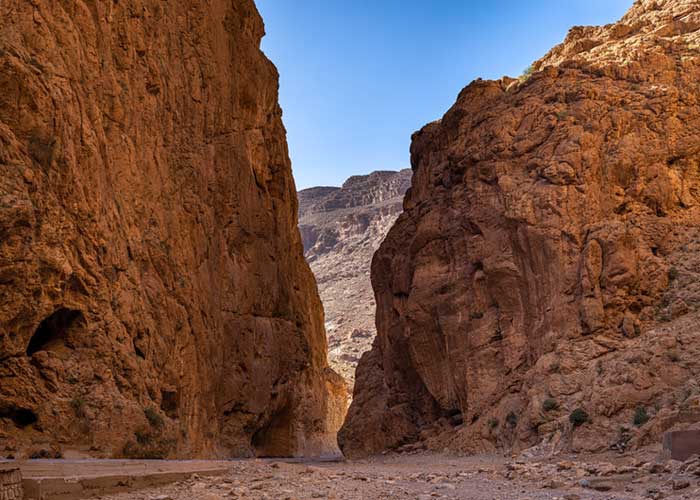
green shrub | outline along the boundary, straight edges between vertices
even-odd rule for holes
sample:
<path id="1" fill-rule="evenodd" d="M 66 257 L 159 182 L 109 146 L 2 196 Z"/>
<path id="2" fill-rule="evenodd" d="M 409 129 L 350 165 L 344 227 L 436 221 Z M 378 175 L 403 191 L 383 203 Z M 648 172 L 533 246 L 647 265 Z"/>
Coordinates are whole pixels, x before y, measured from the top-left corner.
<path id="1" fill-rule="evenodd" d="M 556 411 L 559 407 L 558 403 L 554 399 L 548 398 L 543 402 L 542 407 L 545 412 Z"/>
<path id="2" fill-rule="evenodd" d="M 144 414 L 148 421 L 150 425 L 154 428 L 161 428 L 164 424 L 164 420 L 162 416 L 158 412 L 151 408 L 144 409 Z"/>
<path id="3" fill-rule="evenodd" d="M 497 428 L 499 424 L 499 423 L 498 419 L 494 418 L 491 418 L 488 423 L 490 428 L 493 429 Z"/>
<path id="4" fill-rule="evenodd" d="M 84 399 L 79 397 L 75 397 L 70 403 L 73 410 L 77 418 L 81 418 L 85 416 L 84 408 L 86 403 Z"/>
<path id="5" fill-rule="evenodd" d="M 577 408 L 570 414 L 569 419 L 572 424 L 575 428 L 581 426 L 589 421 L 589 416 L 585 410 L 581 408 Z"/>
<path id="6" fill-rule="evenodd" d="M 678 278 L 679 274 L 677 267 L 673 266 L 669 269 L 668 274 L 668 278 L 670 282 L 674 281 Z"/>
<path id="7" fill-rule="evenodd" d="M 478 319 L 482 319 L 484 317 L 484 313 L 481 311 L 475 311 L 470 313 L 470 319 L 474 320 Z"/>
<path id="8" fill-rule="evenodd" d="M 176 445 L 176 441 L 167 437 L 162 435 L 162 431 L 145 426 L 141 426 L 134 431 L 134 436 L 135 440 L 129 440 L 124 446 L 122 450 L 122 457 L 132 459 L 163 459 L 170 455 Z"/>
<path id="9" fill-rule="evenodd" d="M 510 412 L 507 416 L 506 418 L 506 422 L 510 427 L 514 427 L 517 425 L 518 421 L 518 417 L 514 412 Z"/>
<path id="10" fill-rule="evenodd" d="M 149 430 L 143 427 L 136 429 L 135 434 L 136 439 L 137 443 L 142 445 L 146 445 L 150 443 L 152 439 L 152 436 Z"/>
<path id="11" fill-rule="evenodd" d="M 650 419 L 645 407 L 636 407 L 635 413 L 633 422 L 635 426 L 639 427 L 643 425 L 648 422 Z"/>
<path id="12" fill-rule="evenodd" d="M 535 70 L 533 65 L 529 65 L 523 72 L 519 78 L 521 81 L 525 81 L 531 77 Z"/>

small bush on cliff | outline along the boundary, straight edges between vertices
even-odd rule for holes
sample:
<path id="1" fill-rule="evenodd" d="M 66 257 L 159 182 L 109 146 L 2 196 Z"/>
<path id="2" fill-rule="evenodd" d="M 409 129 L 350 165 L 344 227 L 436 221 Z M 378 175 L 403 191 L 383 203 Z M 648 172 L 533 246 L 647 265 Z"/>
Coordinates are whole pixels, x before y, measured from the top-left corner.
<path id="1" fill-rule="evenodd" d="M 601 360 L 598 360 L 596 363 L 596 371 L 598 376 L 602 376 L 604 372 L 604 366 Z"/>
<path id="2" fill-rule="evenodd" d="M 135 440 L 131 440 L 126 443 L 122 450 L 122 457 L 132 459 L 164 459 L 168 457 L 175 448 L 176 444 L 175 440 L 162 435 L 162 430 L 155 430 L 151 427 L 141 426 L 135 430 L 134 434 Z"/>
<path id="3" fill-rule="evenodd" d="M 488 423 L 490 429 L 494 429 L 498 427 L 499 423 L 498 419 L 494 418 L 491 418 Z"/>
<path id="4" fill-rule="evenodd" d="M 674 281 L 678 278 L 679 274 L 677 267 L 673 266 L 669 269 L 668 274 L 668 278 L 670 282 Z"/>
<path id="5" fill-rule="evenodd" d="M 518 417 L 514 412 L 510 412 L 507 416 L 506 418 L 506 422 L 510 427 L 514 427 L 517 425 L 518 421 Z"/>
<path id="6" fill-rule="evenodd" d="M 648 422 L 650 419 L 645 407 L 638 407 L 635 411 L 635 413 L 633 422 L 635 426 L 640 427 Z"/>
<path id="7" fill-rule="evenodd" d="M 144 427 L 140 427 L 134 432 L 136 439 L 137 443 L 142 445 L 146 445 L 150 443 L 152 439 L 152 435 L 149 430 Z"/>
<path id="8" fill-rule="evenodd" d="M 533 65 L 529 65 L 523 72 L 519 78 L 520 81 L 522 82 L 526 81 L 531 77 L 535 70 Z"/>
<path id="9" fill-rule="evenodd" d="M 77 418 L 81 418 L 85 416 L 84 408 L 86 403 L 83 398 L 77 397 L 72 400 L 70 404 Z"/>
<path id="10" fill-rule="evenodd" d="M 581 408 L 577 408 L 570 414 L 569 419 L 572 424 L 575 428 L 581 426 L 589 421 L 589 416 L 585 410 Z"/>
<path id="11" fill-rule="evenodd" d="M 556 411 L 559 407 L 558 403 L 554 399 L 548 398 L 543 403 L 542 407 L 545 412 Z"/>
<path id="12" fill-rule="evenodd" d="M 164 421 L 161 415 L 151 408 L 144 409 L 144 414 L 148 421 L 151 426 L 155 428 L 159 428 L 164 425 Z"/>

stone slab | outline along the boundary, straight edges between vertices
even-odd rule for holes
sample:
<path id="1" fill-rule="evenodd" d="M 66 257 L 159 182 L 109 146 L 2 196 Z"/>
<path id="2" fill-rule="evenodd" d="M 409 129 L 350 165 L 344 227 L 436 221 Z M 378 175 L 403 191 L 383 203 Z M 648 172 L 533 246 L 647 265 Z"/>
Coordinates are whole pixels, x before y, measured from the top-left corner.
<path id="1" fill-rule="evenodd" d="M 684 461 L 694 455 L 700 455 L 700 430 L 689 430 L 685 431 L 680 431 L 668 432 L 664 434 L 663 443 L 664 454 L 669 457 L 675 460 Z"/>
<path id="2" fill-rule="evenodd" d="M 24 496 L 21 473 L 18 468 L 9 468 L 5 467 L 5 468 L 0 469 L 0 500 L 23 500 Z"/>
<path id="3" fill-rule="evenodd" d="M 22 475 L 22 486 L 26 500 L 75 500 L 159 486 L 187 479 L 195 474 L 199 476 L 215 476 L 222 475 L 234 465 L 230 461 L 152 461 L 140 460 L 136 461 L 120 460 L 31 460 L 18 462 L 0 462 L 0 471 L 13 466 L 20 468 Z M 5 500 L 1 495 L 0 500 Z"/>

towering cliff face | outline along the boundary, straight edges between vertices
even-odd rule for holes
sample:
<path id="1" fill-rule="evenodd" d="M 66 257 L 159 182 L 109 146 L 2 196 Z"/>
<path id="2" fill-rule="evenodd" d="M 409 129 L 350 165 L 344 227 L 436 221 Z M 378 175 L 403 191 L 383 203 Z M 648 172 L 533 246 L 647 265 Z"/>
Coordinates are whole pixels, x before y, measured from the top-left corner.
<path id="1" fill-rule="evenodd" d="M 420 446 L 451 446 L 470 451 L 509 447 L 522 448 L 540 443 L 579 450 L 645 444 L 665 428 L 700 419 L 697 381 L 699 332 L 676 318 L 698 308 L 700 200 L 700 3 L 696 1 L 638 1 L 619 23 L 602 28 L 574 28 L 564 43 L 535 64 L 533 73 L 518 80 L 476 81 L 463 90 L 450 112 L 414 135 L 412 149 L 413 181 L 401 215 L 375 257 L 371 272 L 377 300 L 377 340 L 359 364 L 353 404 L 340 435 L 341 448 L 350 456 L 371 453 L 417 441 Z"/>
<path id="2" fill-rule="evenodd" d="M 362 354 L 370 349 L 375 336 L 375 302 L 370 280 L 370 266 L 373 255 L 402 210 L 403 197 L 410 184 L 411 171 L 407 169 L 399 172 L 381 171 L 348 179 L 341 188 L 327 187 L 310 188 L 299 192 L 299 221 L 306 257 L 316 277 L 319 291 L 324 307 L 329 346 L 329 363 L 353 386 L 356 364 Z"/>
<path id="3" fill-rule="evenodd" d="M 0 3 L 0 312 L 0 453 L 6 455 L 75 450 L 101 456 L 213 456 L 313 454 L 331 452 L 344 405 L 342 381 L 327 368 L 322 309 L 311 272 L 304 261 L 297 225 L 297 203 L 277 97 L 277 71 L 258 48 L 264 27 L 252 0 L 128 1 L 5 1 Z"/>

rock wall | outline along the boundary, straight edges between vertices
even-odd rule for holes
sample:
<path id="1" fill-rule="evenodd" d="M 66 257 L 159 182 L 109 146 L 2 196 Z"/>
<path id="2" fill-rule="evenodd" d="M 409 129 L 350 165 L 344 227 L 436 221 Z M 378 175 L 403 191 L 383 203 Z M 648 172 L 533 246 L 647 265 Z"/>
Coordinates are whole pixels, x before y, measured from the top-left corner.
<path id="1" fill-rule="evenodd" d="M 339 439 L 346 455 L 362 455 L 416 443 L 407 447 L 452 447 L 468 452 L 537 445 L 590 451 L 657 440 L 662 430 L 682 421 L 690 406 L 699 422 L 694 344 L 698 338 L 675 320 L 698 307 L 700 208 L 700 7 L 699 1 L 641 0 L 616 24 L 598 28 L 574 28 L 564 43 L 534 64 L 532 73 L 515 80 L 476 81 L 463 90 L 447 115 L 414 134 L 411 151 L 414 176 L 400 217 L 376 255 L 371 270 L 377 301 L 377 341 L 359 363 L 353 403 Z"/>
<path id="2" fill-rule="evenodd" d="M 327 367 L 322 308 L 312 275 L 304 260 L 297 224 L 297 203 L 278 100 L 278 73 L 258 48 L 265 28 L 252 0 L 122 1 L 4 0 L 0 5 L 0 279 L 0 455 L 45 457 L 65 454 L 140 457 L 216 457 L 332 453 L 336 448 L 334 434 L 344 413 L 345 397 L 341 379 Z"/>
<path id="3" fill-rule="evenodd" d="M 403 197 L 410 184 L 411 170 L 407 169 L 399 172 L 381 171 L 364 176 L 354 176 L 347 180 L 342 187 L 318 187 L 299 191 L 299 221 L 306 257 L 316 278 L 325 313 L 325 323 L 329 345 L 329 363 L 352 387 L 357 363 L 362 354 L 370 349 L 375 336 L 375 302 L 370 280 L 370 266 L 373 255 L 402 210 Z"/>

